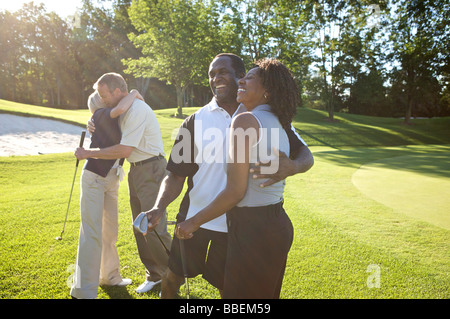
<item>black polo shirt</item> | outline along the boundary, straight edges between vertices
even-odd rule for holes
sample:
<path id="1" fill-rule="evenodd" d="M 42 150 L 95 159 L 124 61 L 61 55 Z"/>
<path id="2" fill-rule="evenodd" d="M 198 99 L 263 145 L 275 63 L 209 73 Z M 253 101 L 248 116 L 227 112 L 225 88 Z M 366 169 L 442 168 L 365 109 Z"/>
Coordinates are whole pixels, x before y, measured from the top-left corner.
<path id="1" fill-rule="evenodd" d="M 101 108 L 96 110 L 92 118 L 95 125 L 95 132 L 92 134 L 90 148 L 104 148 L 115 145 L 120 143 L 121 137 L 121 133 L 117 118 L 111 118 L 110 113 L 112 109 L 110 108 Z M 106 177 L 108 173 L 116 161 L 116 159 L 110 160 L 88 158 L 83 168 L 104 177 Z"/>

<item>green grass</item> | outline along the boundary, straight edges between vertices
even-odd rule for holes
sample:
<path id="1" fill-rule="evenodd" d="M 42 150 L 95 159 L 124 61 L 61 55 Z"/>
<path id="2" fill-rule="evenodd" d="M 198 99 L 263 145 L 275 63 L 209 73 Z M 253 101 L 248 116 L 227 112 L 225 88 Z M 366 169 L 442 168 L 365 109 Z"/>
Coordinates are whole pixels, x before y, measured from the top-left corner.
<path id="1" fill-rule="evenodd" d="M 411 216 L 450 230 L 450 216 L 448 212 L 450 205 L 450 162 L 448 158 L 450 148 L 428 146 L 426 149 L 416 149 L 412 155 L 405 155 L 387 158 L 363 165 L 352 176 L 353 183 L 365 195 L 387 206 Z"/>
<path id="2" fill-rule="evenodd" d="M 323 111 L 301 108 L 298 113 L 294 125 L 300 132 L 309 146 L 326 146 L 336 149 L 341 149 L 351 147 L 376 147 L 421 144 L 450 144 L 450 118 L 420 119 L 411 119 L 411 125 L 405 125 L 401 119 L 389 118 L 381 118 L 349 114 L 342 114 L 338 113 L 335 117 L 336 122 L 331 122 L 324 120 L 327 113 Z"/>
<path id="3" fill-rule="evenodd" d="M 409 216 L 375 201 L 361 193 L 353 184 L 351 177 L 358 168 L 337 164 L 336 158 L 346 158 L 355 150 L 351 149 L 345 151 L 318 152 L 314 154 L 316 162 L 314 170 L 307 174 L 289 179 L 286 191 L 286 206 L 296 228 L 296 240 L 289 256 L 294 262 L 289 265 L 285 282 L 298 282 L 290 291 L 287 284 L 285 292 L 292 291 L 285 297 L 316 298 L 449 298 L 449 231 Z M 389 157 L 404 151 L 399 148 L 389 148 L 377 149 L 368 148 L 359 150 L 365 155 L 358 157 L 362 164 L 378 157 Z M 367 269 L 370 264 L 378 265 L 381 269 L 381 289 L 367 289 L 366 282 L 368 276 Z"/>
<path id="4" fill-rule="evenodd" d="M 90 113 L 88 109 L 78 110 L 68 110 L 51 108 L 47 107 L 37 106 L 13 102 L 12 101 L 0 100 L 0 113 L 7 113 L 25 116 L 40 117 L 40 118 L 55 119 L 72 124 L 79 125 L 85 128 L 88 118 L 89 120 Z"/>
<path id="5" fill-rule="evenodd" d="M 338 123 L 324 122 L 325 112 L 300 108 L 294 124 L 311 147 L 315 158 L 315 165 L 309 172 L 288 178 L 285 194 L 285 207 L 294 225 L 295 237 L 289 256 L 281 298 L 431 298 L 448 299 L 450 283 L 450 231 L 436 223 L 431 223 L 418 216 L 412 216 L 399 208 L 393 208 L 361 192 L 354 184 L 352 178 L 361 167 L 370 167 L 371 163 L 381 163 L 391 170 L 417 174 L 419 170 L 424 174 L 438 179 L 435 192 L 445 191 L 438 184 L 448 182 L 448 165 L 450 154 L 450 118 L 415 120 L 414 125 L 404 126 L 399 119 L 376 118 L 337 113 Z M 79 169 L 63 241 L 55 241 L 62 228 L 75 167 L 74 157 L 68 153 L 64 154 L 0 158 L 0 294 L 0 298 L 69 298 L 69 290 L 65 283 L 71 274 L 67 267 L 75 263 L 79 226 Z M 133 284 L 125 288 L 100 287 L 98 298 L 120 298 L 157 299 L 159 290 L 141 295 L 134 292 L 144 277 L 144 269 L 138 257 L 132 232 L 126 180 L 120 186 L 119 209 L 119 234 L 118 247 L 123 276 L 133 279 Z M 59 117 L 85 125 L 89 115 L 88 111 L 61 111 L 0 101 L 0 111 L 17 112 Z M 181 123 L 180 119 L 172 118 L 173 110 L 156 110 L 163 135 L 163 141 L 168 155 L 172 146 L 171 134 Z M 219 298 L 217 291 L 201 278 L 190 280 L 191 298 Z M 367 281 L 372 272 L 366 272 L 371 264 L 380 267 L 380 288 L 368 288 Z M 168 207 L 169 219 L 174 219 L 181 198 Z M 415 159 L 407 168 L 396 160 Z M 421 161 L 433 153 L 433 163 Z M 410 197 L 418 196 L 422 190 L 419 186 Z M 191 114 L 195 109 L 183 109 Z M 179 294 L 184 296 L 184 287 Z"/>

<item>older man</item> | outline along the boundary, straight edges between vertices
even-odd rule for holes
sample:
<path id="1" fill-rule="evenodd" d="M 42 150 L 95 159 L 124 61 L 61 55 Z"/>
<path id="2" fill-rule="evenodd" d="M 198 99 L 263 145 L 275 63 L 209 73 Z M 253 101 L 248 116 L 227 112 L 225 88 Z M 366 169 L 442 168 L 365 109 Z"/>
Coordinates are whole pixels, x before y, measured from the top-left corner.
<path id="1" fill-rule="evenodd" d="M 107 159 L 127 158 L 130 163 L 130 170 L 128 174 L 129 194 L 133 220 L 143 211 L 151 209 L 155 202 L 160 185 L 166 174 L 166 161 L 159 124 L 154 113 L 148 104 L 140 100 L 135 100 L 128 112 L 120 116 L 119 123 L 122 135 L 120 143 L 103 149 L 88 149 L 78 148 L 75 154 L 78 159 L 92 158 Z M 171 237 L 167 230 L 167 214 L 165 213 L 154 232 L 149 232 L 145 236 L 138 232 L 134 232 L 140 258 L 146 268 L 146 279 L 143 284 L 138 287 L 137 292 L 142 293 L 151 290 L 156 284 L 160 283 L 168 264 L 168 256 L 159 239 L 167 246 L 171 245 Z M 116 73 L 107 73 L 100 77 L 94 86 L 104 103 L 108 106 L 114 106 L 128 94 L 127 85 L 123 77 Z"/>

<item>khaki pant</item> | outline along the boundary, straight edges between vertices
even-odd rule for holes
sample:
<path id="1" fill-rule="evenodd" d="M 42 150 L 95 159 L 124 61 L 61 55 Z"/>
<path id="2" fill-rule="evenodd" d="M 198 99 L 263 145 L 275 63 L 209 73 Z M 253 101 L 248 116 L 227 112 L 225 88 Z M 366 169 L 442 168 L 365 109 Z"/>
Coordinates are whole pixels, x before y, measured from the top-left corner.
<path id="1" fill-rule="evenodd" d="M 83 170 L 81 176 L 81 198 L 80 202 L 81 218 L 81 223 L 77 256 L 73 285 L 70 292 L 72 296 L 81 299 L 89 299 L 96 298 L 99 284 L 114 285 L 122 281 L 120 273 L 120 263 L 116 247 L 116 243 L 118 235 L 118 201 L 119 179 L 117 175 L 117 169 L 113 168 L 105 178 L 87 170 Z"/>
<path id="2" fill-rule="evenodd" d="M 135 166 L 131 165 L 128 177 L 130 202 L 133 222 L 141 212 L 150 210 L 154 205 L 158 194 L 160 185 L 166 174 L 167 161 L 163 158 Z M 156 231 L 167 248 L 170 249 L 172 239 L 167 230 L 167 214 L 165 214 L 156 228 L 153 232 L 148 232 L 146 236 L 135 230 L 134 233 L 140 258 L 146 269 L 146 280 L 153 281 L 161 280 L 168 266 L 168 256 L 163 246 L 155 233 Z"/>

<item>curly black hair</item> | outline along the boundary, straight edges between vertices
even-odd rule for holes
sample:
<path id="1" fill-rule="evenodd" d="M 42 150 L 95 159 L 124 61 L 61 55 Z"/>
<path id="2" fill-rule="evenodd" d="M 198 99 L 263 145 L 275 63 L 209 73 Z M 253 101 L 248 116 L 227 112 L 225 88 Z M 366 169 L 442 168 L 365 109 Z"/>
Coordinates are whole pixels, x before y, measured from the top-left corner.
<path id="1" fill-rule="evenodd" d="M 296 113 L 296 109 L 299 102 L 299 97 L 298 86 L 289 69 L 277 59 L 267 58 L 254 62 L 256 68 L 258 66 L 258 72 L 261 77 L 263 87 L 268 91 L 267 104 L 271 105 L 273 111 L 278 118 L 283 128 L 287 129 L 290 127 L 292 120 Z"/>

